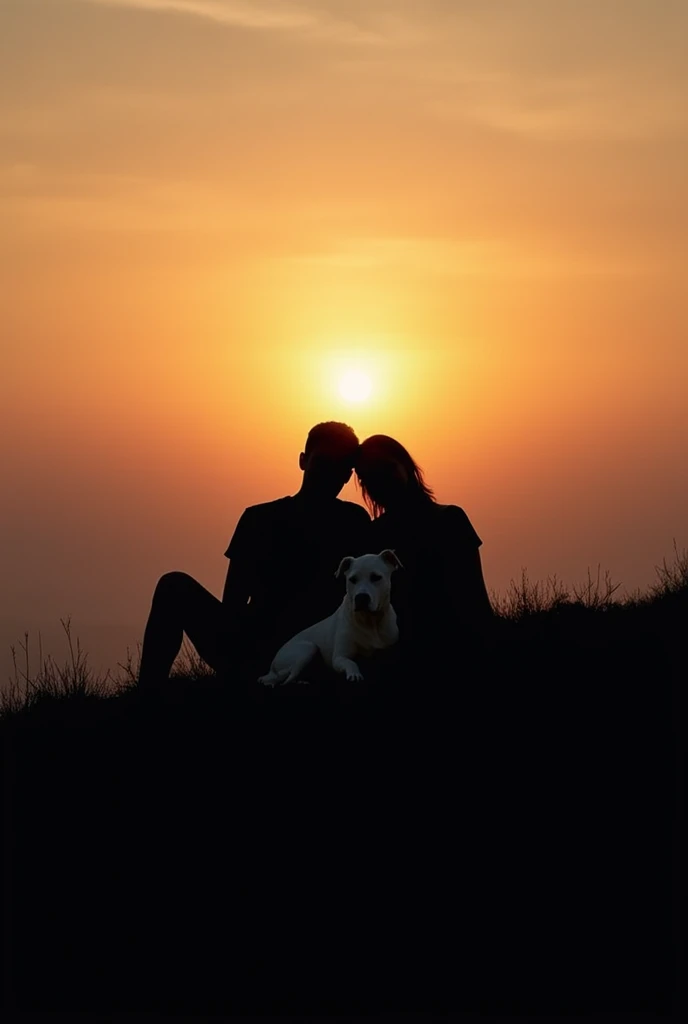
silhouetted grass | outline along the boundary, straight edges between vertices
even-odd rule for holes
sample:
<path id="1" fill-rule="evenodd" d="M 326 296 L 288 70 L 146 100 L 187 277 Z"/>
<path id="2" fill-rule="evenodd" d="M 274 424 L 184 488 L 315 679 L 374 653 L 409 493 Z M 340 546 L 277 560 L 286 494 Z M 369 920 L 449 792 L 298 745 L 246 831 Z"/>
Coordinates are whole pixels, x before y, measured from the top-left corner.
<path id="1" fill-rule="evenodd" d="M 88 665 L 87 654 L 81 646 L 79 638 L 72 639 L 71 617 L 60 620 L 66 639 L 69 654 L 61 666 L 52 655 L 43 656 L 39 633 L 38 666 L 34 671 L 28 631 L 19 643 L 20 655 L 12 645 L 14 672 L 7 686 L 0 691 L 0 718 L 6 719 L 30 713 L 39 714 L 44 718 L 54 712 L 58 703 L 80 709 L 97 701 L 111 701 L 117 697 L 131 694 L 137 685 L 141 648 L 139 643 L 135 653 L 128 648 L 125 661 L 118 664 L 118 671 L 109 670 L 104 673 L 97 673 Z M 196 683 L 214 678 L 214 673 L 201 659 L 185 637 L 180 655 L 175 662 L 171 675 L 172 680 Z"/>
<path id="2" fill-rule="evenodd" d="M 244 678 L 217 679 L 186 644 L 164 697 L 144 699 L 136 687 L 140 651 L 129 653 L 118 674 L 93 675 L 66 619 L 67 660 L 62 667 L 21 644 L 12 688 L 3 700 L 6 914 L 4 959 L 10 1010 L 30 1011 L 317 1015 L 479 1012 L 505 1014 L 669 1013 L 676 1006 L 681 918 L 675 915 L 677 877 L 684 869 L 674 850 L 679 808 L 677 715 L 685 684 L 685 625 L 688 620 L 688 554 L 677 550 L 648 593 L 622 598 L 608 575 L 597 573 L 570 590 L 555 579 L 533 585 L 525 573 L 496 604 L 494 643 L 471 665 L 450 663 L 440 674 L 411 679 L 405 664 L 383 673 L 365 698 L 342 703 L 324 688 L 297 694 L 261 693 Z"/>

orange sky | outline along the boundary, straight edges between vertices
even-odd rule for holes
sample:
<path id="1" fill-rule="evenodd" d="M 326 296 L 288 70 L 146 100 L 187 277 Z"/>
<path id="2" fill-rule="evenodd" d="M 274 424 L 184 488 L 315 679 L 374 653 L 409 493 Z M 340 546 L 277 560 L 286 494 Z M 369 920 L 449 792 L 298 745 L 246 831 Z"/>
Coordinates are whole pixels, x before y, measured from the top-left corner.
<path id="1" fill-rule="evenodd" d="M 113 657 L 103 630 L 118 625 L 117 644 L 140 637 L 155 580 L 168 569 L 185 569 L 219 595 L 227 566 L 222 555 L 242 507 L 298 489 L 298 455 L 309 427 L 320 419 L 345 418 L 362 437 L 377 430 L 396 435 L 421 463 L 442 501 L 463 505 L 482 537 L 487 586 L 501 592 L 520 571 L 577 582 L 599 563 L 630 590 L 650 584 L 657 562 L 688 542 L 688 356 L 686 303 L 688 240 L 688 6 L 680 0 L 188 0 L 2 0 L 0 7 L 0 298 L 2 459 L 0 641 L 4 645 L 69 614 L 97 661 Z M 337 395 L 337 375 L 362 360 L 374 382 L 366 405 L 348 405 Z"/>

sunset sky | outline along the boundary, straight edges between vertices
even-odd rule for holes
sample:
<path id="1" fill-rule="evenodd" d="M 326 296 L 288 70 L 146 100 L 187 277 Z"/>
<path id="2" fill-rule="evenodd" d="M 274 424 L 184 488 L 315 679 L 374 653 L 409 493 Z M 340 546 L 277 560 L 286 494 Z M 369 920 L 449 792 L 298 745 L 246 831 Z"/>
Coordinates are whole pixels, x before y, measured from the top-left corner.
<path id="1" fill-rule="evenodd" d="M 0 671 L 23 630 L 51 632 L 68 613 L 97 665 L 140 639 L 156 579 L 168 569 L 185 569 L 220 596 L 227 565 L 223 552 L 244 506 L 295 492 L 301 482 L 297 459 L 309 427 L 323 419 L 345 419 L 362 438 L 375 431 L 393 434 L 418 458 L 440 500 L 463 506 L 483 539 L 482 557 L 488 588 L 503 592 L 524 566 L 533 580 L 554 574 L 575 584 L 601 564 L 628 592 L 651 584 L 657 563 L 688 543 L 688 3 L 677 0 L 0 0 L 0 148 L 1 532 Z M 341 376 L 351 370 L 369 375 L 371 396 L 356 404 L 339 395 Z M 352 484 L 341 496 L 360 500 Z"/>

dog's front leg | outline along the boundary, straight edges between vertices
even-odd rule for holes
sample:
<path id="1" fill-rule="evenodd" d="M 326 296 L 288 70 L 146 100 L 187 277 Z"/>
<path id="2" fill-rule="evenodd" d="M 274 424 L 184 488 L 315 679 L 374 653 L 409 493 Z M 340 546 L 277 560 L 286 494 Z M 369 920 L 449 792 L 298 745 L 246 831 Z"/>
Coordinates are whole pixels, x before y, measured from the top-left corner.
<path id="1" fill-rule="evenodd" d="M 336 651 L 333 656 L 332 665 L 335 671 L 345 674 L 348 681 L 359 681 L 364 678 L 357 664 L 352 659 L 342 652 Z"/>

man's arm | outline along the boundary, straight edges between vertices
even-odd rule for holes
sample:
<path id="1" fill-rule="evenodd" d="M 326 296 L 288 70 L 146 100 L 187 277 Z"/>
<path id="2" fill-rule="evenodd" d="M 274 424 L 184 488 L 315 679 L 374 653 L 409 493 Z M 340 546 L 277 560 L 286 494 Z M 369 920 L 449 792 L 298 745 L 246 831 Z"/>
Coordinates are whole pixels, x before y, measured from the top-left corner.
<path id="1" fill-rule="evenodd" d="M 222 601 L 232 615 L 245 608 L 248 602 L 251 593 L 250 584 L 250 574 L 246 566 L 242 564 L 241 559 L 231 558 L 229 564 L 223 592 Z"/>
<path id="2" fill-rule="evenodd" d="M 232 615 L 245 609 L 253 590 L 252 554 L 254 533 L 252 511 L 248 509 L 242 513 L 225 554 L 230 559 L 223 592 L 222 601 Z"/>

